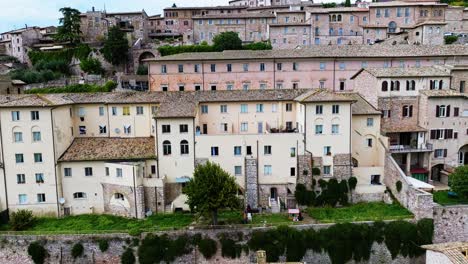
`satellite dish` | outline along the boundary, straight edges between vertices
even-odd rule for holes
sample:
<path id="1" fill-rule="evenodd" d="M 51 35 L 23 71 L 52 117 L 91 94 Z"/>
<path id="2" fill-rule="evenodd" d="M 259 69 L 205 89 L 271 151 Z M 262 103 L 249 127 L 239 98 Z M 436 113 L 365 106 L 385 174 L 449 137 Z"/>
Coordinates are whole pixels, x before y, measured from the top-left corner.
<path id="1" fill-rule="evenodd" d="M 61 197 L 60 199 L 59 197 L 59 203 L 62 205 L 66 204 L 65 203 L 65 198 Z"/>
<path id="2" fill-rule="evenodd" d="M 119 134 L 120 133 L 120 129 L 119 128 L 115 128 L 114 132 L 115 130 L 115 133 Z"/>

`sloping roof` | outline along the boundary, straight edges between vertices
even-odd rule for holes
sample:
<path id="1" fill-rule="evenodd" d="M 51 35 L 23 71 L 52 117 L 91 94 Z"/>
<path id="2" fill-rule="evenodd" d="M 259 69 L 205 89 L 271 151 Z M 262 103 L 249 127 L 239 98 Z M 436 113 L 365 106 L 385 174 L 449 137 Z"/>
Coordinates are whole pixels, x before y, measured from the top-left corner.
<path id="1" fill-rule="evenodd" d="M 297 97 L 296 100 L 303 103 L 316 102 L 353 102 L 356 100 L 348 93 L 335 93 L 326 89 L 316 89 L 308 92 Z"/>
<path id="2" fill-rule="evenodd" d="M 393 1 L 389 2 L 373 2 L 369 4 L 369 8 L 376 7 L 384 7 L 403 6 L 448 6 L 447 4 L 441 3 L 435 1 L 431 2 L 416 2 L 418 1 L 413 2 L 401 1 Z"/>
<path id="3" fill-rule="evenodd" d="M 380 115 L 381 111 L 378 110 L 373 106 L 358 93 L 349 93 L 349 96 L 353 98 L 356 102 L 352 104 L 352 114 L 355 115 Z"/>
<path id="4" fill-rule="evenodd" d="M 242 90 L 226 91 L 205 91 L 196 93 L 197 99 L 200 102 L 230 102 L 253 101 L 293 101 L 297 97 L 303 94 L 312 91 L 309 89 L 271 89 L 267 90 L 250 90 L 246 91 Z"/>
<path id="5" fill-rule="evenodd" d="M 199 16 L 194 16 L 191 18 L 196 19 L 216 19 L 221 18 L 219 19 L 239 18 L 271 18 L 275 17 L 275 15 L 271 13 L 224 13 L 220 14 L 207 15 Z"/>
<path id="6" fill-rule="evenodd" d="M 312 14 L 319 13 L 335 13 L 354 12 L 366 12 L 370 11 L 366 8 L 352 7 L 336 7 L 334 8 L 314 8 L 308 9 Z"/>
<path id="7" fill-rule="evenodd" d="M 443 254 L 447 256 L 453 264 L 464 264 L 468 263 L 468 258 L 461 253 L 464 251 L 468 251 L 468 242 L 451 242 L 449 243 L 444 243 L 428 245 L 423 245 L 422 247 L 427 250 L 435 251 Z"/>
<path id="8" fill-rule="evenodd" d="M 228 50 L 220 52 L 183 53 L 144 60 L 147 61 L 198 61 L 221 60 L 238 60 L 261 59 L 282 59 L 305 58 L 372 58 L 370 57 L 381 58 L 410 57 L 427 57 L 450 56 L 468 56 L 468 45 L 442 45 L 438 46 L 416 45 L 343 45 L 339 47 L 327 45 L 317 45 L 309 48 L 295 49 L 265 50 L 259 50 L 255 51 L 249 50 Z"/>
<path id="9" fill-rule="evenodd" d="M 365 71 L 378 78 L 393 78 L 416 77 L 450 77 L 450 73 L 441 69 L 432 66 L 422 67 L 401 68 L 397 67 L 381 68 L 369 68 L 361 69 L 350 78 L 353 79 L 357 76 L 362 72 Z"/>
<path id="10" fill-rule="evenodd" d="M 420 93 L 426 95 L 427 97 L 434 98 L 452 98 L 456 97 L 463 98 L 468 98 L 468 94 L 457 92 L 459 91 L 451 90 L 421 90 Z"/>
<path id="11" fill-rule="evenodd" d="M 75 138 L 70 146 L 60 158 L 59 161 L 95 161 L 118 160 L 130 160 L 155 159 L 155 141 L 153 137 L 135 138 L 104 138 L 94 137 L 92 138 Z"/>

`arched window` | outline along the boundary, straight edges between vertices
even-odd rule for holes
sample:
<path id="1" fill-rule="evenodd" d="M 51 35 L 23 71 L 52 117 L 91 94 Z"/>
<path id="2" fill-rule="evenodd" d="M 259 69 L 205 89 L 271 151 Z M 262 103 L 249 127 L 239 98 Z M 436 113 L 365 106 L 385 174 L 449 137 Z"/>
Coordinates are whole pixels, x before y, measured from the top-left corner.
<path id="1" fill-rule="evenodd" d="M 342 21 L 342 16 L 340 15 L 337 16 L 337 21 Z"/>
<path id="2" fill-rule="evenodd" d="M 114 199 L 119 200 L 125 201 L 123 200 L 125 200 L 125 196 L 121 193 L 115 193 L 114 195 Z"/>
<path id="3" fill-rule="evenodd" d="M 189 154 L 189 145 L 187 140 L 182 140 L 180 143 L 180 153 L 181 155 L 185 155 Z"/>
<path id="4" fill-rule="evenodd" d="M 388 82 L 387 81 L 383 81 L 382 84 L 382 88 L 380 89 L 384 92 L 388 91 Z"/>
<path id="5" fill-rule="evenodd" d="M 398 81 L 396 81 L 395 90 L 398 91 L 400 90 L 400 82 Z"/>
<path id="6" fill-rule="evenodd" d="M 410 82 L 408 79 L 406 82 L 406 89 L 407 91 L 410 90 Z"/>
<path id="7" fill-rule="evenodd" d="M 393 33 L 397 32 L 396 31 L 397 26 L 396 22 L 392 21 L 388 24 L 388 32 Z"/>
<path id="8" fill-rule="evenodd" d="M 353 167 L 358 167 L 359 165 L 358 164 L 358 160 L 354 158 L 352 158 Z"/>
<path id="9" fill-rule="evenodd" d="M 336 22 L 336 15 L 332 15 L 332 21 L 335 22 Z"/>
<path id="10" fill-rule="evenodd" d="M 428 30 L 430 34 L 431 33 L 433 32 L 433 28 L 431 27 L 430 26 Z"/>
<path id="11" fill-rule="evenodd" d="M 334 31 L 333 27 L 332 29 L 331 27 L 329 30 L 329 35 L 333 35 Z"/>
<path id="12" fill-rule="evenodd" d="M 332 17 L 333 16 L 329 15 L 329 21 L 332 21 Z"/>
<path id="13" fill-rule="evenodd" d="M 73 198 L 76 199 L 83 199 L 87 198 L 86 193 L 82 192 L 77 192 L 73 193 Z"/>
<path id="14" fill-rule="evenodd" d="M 23 142 L 23 133 L 20 128 L 21 127 L 13 127 L 12 131 L 13 133 L 13 142 L 15 143 L 19 143 Z"/>
<path id="15" fill-rule="evenodd" d="M 319 28 L 317 27 L 315 27 L 315 34 L 316 36 L 319 35 Z"/>
<path id="16" fill-rule="evenodd" d="M 443 80 L 440 80 L 439 83 L 439 90 L 442 90 L 443 88 Z"/>
<path id="17" fill-rule="evenodd" d="M 172 151 L 171 149 L 171 145 L 170 141 L 167 140 L 163 142 L 163 155 L 171 155 Z"/>
<path id="18" fill-rule="evenodd" d="M 416 84 L 414 80 L 412 80 L 411 83 L 411 87 L 412 89 L 410 90 L 415 90 L 415 86 Z"/>

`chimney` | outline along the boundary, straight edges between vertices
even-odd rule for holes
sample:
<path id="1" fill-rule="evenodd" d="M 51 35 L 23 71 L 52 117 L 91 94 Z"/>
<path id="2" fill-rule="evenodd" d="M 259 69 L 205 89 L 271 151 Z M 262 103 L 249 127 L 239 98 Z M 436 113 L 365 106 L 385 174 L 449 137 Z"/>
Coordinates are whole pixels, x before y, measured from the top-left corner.
<path id="1" fill-rule="evenodd" d="M 25 29 L 29 28 L 28 27 L 27 23 L 26 25 L 25 23 Z"/>
<path id="2" fill-rule="evenodd" d="M 92 12 L 95 12 L 95 7 L 93 5 L 92 9 Z"/>

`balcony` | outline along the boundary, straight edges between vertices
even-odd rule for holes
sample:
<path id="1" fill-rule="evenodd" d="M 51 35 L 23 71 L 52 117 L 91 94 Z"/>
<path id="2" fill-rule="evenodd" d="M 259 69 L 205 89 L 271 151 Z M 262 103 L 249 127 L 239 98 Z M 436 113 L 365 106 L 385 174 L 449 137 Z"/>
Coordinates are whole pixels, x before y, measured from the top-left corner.
<path id="1" fill-rule="evenodd" d="M 432 144 L 426 143 L 425 143 L 418 146 L 416 145 L 390 145 L 389 149 L 391 153 L 399 153 L 418 152 L 430 152 L 434 149 L 433 148 Z"/>

